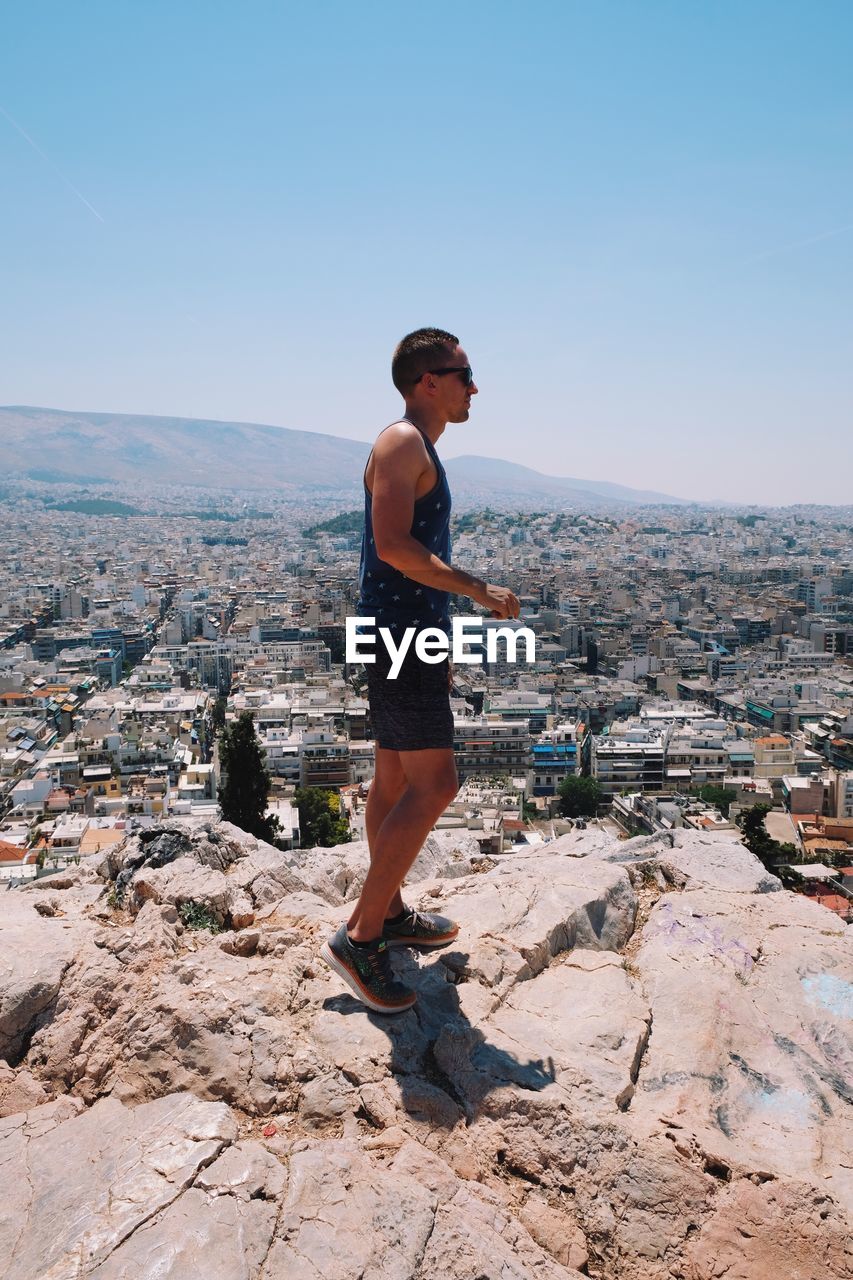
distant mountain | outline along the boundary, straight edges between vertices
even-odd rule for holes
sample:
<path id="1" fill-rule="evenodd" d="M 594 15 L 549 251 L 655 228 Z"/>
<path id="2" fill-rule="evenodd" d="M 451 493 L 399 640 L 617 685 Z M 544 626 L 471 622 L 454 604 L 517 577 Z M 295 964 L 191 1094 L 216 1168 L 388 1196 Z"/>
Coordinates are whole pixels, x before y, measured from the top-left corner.
<path id="1" fill-rule="evenodd" d="M 27 473 L 31 478 L 87 484 L 102 482 L 177 484 L 202 487 L 338 491 L 359 486 L 370 445 L 318 433 L 284 429 L 266 425 L 177 418 L 65 411 L 28 407 L 0 407 L 0 447 L 6 471 Z"/>
<path id="2" fill-rule="evenodd" d="M 345 496 L 358 493 L 370 445 L 325 434 L 258 424 L 192 419 L 69 411 L 23 406 L 0 407 L 0 454 L 5 474 L 19 473 L 47 483 L 108 484 L 181 484 L 206 488 L 275 489 L 297 494 Z M 536 507 L 590 507 L 615 503 L 685 503 L 682 499 L 605 482 L 553 477 L 504 460 L 467 456 L 449 460 L 447 467 L 457 504 Z"/>
<path id="3" fill-rule="evenodd" d="M 588 505 L 591 497 L 610 503 L 659 504 L 690 505 L 688 500 L 653 491 L 639 490 L 604 481 L 591 481 L 574 478 L 549 476 L 525 466 L 497 459 L 474 456 L 463 456 L 448 460 L 447 469 L 454 482 L 454 493 L 462 484 L 473 490 L 480 489 L 484 495 L 501 493 L 516 498 L 563 500 L 568 504 L 583 502 Z"/>

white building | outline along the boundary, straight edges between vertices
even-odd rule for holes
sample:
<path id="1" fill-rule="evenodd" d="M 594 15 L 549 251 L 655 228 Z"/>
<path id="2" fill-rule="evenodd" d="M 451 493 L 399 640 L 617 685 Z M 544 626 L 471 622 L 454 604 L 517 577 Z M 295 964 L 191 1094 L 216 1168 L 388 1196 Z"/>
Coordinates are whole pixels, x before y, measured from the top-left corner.
<path id="1" fill-rule="evenodd" d="M 606 733 L 593 736 L 591 742 L 591 771 L 607 798 L 625 791 L 663 791 L 665 782 L 665 759 L 668 736 L 671 730 L 669 726 L 647 726 L 637 720 L 614 723 Z"/>
<path id="2" fill-rule="evenodd" d="M 454 717 L 454 749 L 460 782 L 464 781 L 473 774 L 495 775 L 500 774 L 527 774 L 532 763 L 531 736 L 524 723 L 495 721 L 484 717 Z"/>
<path id="3" fill-rule="evenodd" d="M 849 771 L 836 771 L 834 782 L 832 789 L 834 803 L 833 808 L 835 817 L 841 819 L 853 819 L 853 770 Z"/>

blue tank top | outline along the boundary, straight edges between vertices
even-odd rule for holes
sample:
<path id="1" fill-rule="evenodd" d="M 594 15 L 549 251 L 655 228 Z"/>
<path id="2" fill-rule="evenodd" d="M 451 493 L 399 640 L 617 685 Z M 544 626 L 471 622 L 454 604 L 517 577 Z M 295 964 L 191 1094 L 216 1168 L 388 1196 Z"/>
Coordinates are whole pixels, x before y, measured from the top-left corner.
<path id="1" fill-rule="evenodd" d="M 359 576 L 359 615 L 376 617 L 376 626 L 387 626 L 396 634 L 411 626 L 421 629 L 433 625 L 449 634 L 449 593 L 420 584 L 378 557 L 375 548 L 372 517 L 372 496 L 365 481 L 365 513 Z M 425 434 L 420 433 L 437 472 L 437 480 L 432 490 L 415 501 L 410 535 L 446 563 L 450 563 L 451 550 L 450 527 L 451 497 L 445 470 L 432 443 Z"/>

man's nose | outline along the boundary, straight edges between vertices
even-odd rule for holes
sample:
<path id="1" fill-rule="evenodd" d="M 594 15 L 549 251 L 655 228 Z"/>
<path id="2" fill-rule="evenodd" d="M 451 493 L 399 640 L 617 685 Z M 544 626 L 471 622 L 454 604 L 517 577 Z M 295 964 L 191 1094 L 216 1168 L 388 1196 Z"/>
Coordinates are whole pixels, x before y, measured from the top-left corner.
<path id="1" fill-rule="evenodd" d="M 469 386 L 469 393 L 472 395 L 478 394 L 478 388 L 475 382 L 472 382 Z"/>

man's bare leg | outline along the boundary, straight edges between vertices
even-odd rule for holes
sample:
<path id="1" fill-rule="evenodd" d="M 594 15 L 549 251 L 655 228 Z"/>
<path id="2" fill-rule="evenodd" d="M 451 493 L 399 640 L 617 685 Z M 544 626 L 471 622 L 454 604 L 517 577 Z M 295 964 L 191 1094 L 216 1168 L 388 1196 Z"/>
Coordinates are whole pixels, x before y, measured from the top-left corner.
<path id="1" fill-rule="evenodd" d="M 365 832 L 369 847 L 371 863 L 374 859 L 378 833 L 386 817 L 402 795 L 406 785 L 406 777 L 401 764 L 399 752 L 376 746 L 375 751 L 375 772 L 368 794 L 365 816 Z M 389 902 L 386 915 L 392 918 L 400 913 L 404 906 L 400 886 Z M 357 907 L 348 923 L 348 929 L 352 928 L 356 915 Z"/>
<path id="2" fill-rule="evenodd" d="M 389 909 L 432 826 L 457 793 L 458 781 L 452 747 L 395 753 L 405 778 L 405 787 L 378 827 L 371 849 L 371 863 L 359 901 L 348 925 L 348 932 L 353 941 L 369 941 L 381 935 Z"/>

